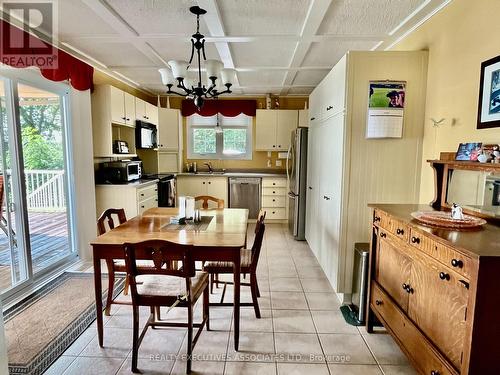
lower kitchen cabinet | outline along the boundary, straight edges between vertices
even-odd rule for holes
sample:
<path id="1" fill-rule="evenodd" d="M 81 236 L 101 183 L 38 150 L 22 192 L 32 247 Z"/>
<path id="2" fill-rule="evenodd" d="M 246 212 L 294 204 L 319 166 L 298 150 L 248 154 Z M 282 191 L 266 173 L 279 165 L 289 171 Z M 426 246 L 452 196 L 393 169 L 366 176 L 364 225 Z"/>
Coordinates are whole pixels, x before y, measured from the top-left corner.
<path id="1" fill-rule="evenodd" d="M 228 181 L 226 177 L 200 176 L 181 176 L 177 176 L 177 186 L 178 196 L 190 196 L 195 197 L 197 196 L 208 195 L 219 199 L 223 199 L 225 203 L 225 207 L 228 207 Z"/>
<path id="2" fill-rule="evenodd" d="M 500 276 L 500 250 L 499 245 L 500 227 L 487 223 L 480 231 L 457 231 L 442 229 L 431 229 L 420 225 L 413 220 L 411 213 L 422 209 L 429 210 L 429 206 L 407 205 L 375 205 L 373 217 L 369 280 L 370 290 L 367 324 L 367 332 L 372 332 L 375 317 L 380 320 L 408 356 L 419 373 L 436 375 L 451 374 L 498 374 L 500 370 L 498 339 L 500 335 L 500 324 L 498 317 L 500 302 L 496 297 Z"/>
<path id="3" fill-rule="evenodd" d="M 145 211 L 151 208 L 158 207 L 158 189 L 156 181 L 151 181 L 143 184 L 137 183 L 133 183 L 126 185 L 96 185 L 96 216 L 99 217 L 106 209 L 113 208 L 124 208 L 127 219 L 140 215 Z"/>
<path id="4" fill-rule="evenodd" d="M 262 177 L 262 191 L 261 204 L 262 210 L 266 210 L 266 220 L 277 220 L 282 221 L 287 219 L 287 179 L 280 177 Z"/>

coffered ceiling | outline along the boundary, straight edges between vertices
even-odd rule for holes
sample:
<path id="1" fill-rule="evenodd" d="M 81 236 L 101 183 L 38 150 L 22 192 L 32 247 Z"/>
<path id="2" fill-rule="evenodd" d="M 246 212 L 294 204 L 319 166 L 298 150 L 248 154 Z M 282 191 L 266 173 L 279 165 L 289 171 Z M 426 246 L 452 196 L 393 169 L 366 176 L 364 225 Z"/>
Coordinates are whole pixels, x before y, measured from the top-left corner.
<path id="1" fill-rule="evenodd" d="M 195 32 L 195 16 L 188 11 L 190 6 L 197 5 L 207 10 L 200 23 L 200 31 L 207 37 L 206 58 L 223 60 L 225 66 L 236 68 L 238 81 L 233 90 L 237 95 L 273 94 L 290 95 L 308 95 L 347 50 L 383 50 L 388 48 L 447 4 L 449 0 L 77 0 L 59 0 L 59 42 L 62 47 L 92 64 L 98 69 L 152 94 L 165 93 L 157 70 L 173 59 L 188 60 L 190 52 L 190 36 Z"/>

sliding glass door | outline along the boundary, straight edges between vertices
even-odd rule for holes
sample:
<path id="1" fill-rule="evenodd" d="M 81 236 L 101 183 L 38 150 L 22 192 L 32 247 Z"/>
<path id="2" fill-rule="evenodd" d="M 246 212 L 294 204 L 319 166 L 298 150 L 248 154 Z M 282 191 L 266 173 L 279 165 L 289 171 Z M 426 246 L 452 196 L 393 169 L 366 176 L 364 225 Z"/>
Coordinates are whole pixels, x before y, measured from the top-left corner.
<path id="1" fill-rule="evenodd" d="M 75 257 L 72 235 L 71 199 L 68 168 L 67 135 L 67 126 L 68 94 L 64 86 L 41 81 L 33 82 L 15 77 L 2 77 L 2 104 L 1 159 L 3 185 L 0 225 L 0 293 L 11 293 L 39 279 L 56 268 Z"/>

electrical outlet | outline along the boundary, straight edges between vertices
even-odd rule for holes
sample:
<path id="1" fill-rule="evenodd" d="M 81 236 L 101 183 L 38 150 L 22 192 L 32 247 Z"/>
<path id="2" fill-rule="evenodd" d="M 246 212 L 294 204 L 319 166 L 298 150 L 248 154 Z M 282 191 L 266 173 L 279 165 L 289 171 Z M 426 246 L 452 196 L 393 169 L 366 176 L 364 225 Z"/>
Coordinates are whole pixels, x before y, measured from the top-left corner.
<path id="1" fill-rule="evenodd" d="M 281 167 L 282 165 L 282 161 L 278 159 L 276 161 L 276 165 L 277 167 Z"/>
<path id="2" fill-rule="evenodd" d="M 271 156 L 271 151 L 268 151 L 267 153 L 267 157 L 270 158 Z"/>
<path id="3" fill-rule="evenodd" d="M 267 167 L 270 168 L 272 167 L 272 163 L 270 159 L 268 159 L 267 162 Z"/>

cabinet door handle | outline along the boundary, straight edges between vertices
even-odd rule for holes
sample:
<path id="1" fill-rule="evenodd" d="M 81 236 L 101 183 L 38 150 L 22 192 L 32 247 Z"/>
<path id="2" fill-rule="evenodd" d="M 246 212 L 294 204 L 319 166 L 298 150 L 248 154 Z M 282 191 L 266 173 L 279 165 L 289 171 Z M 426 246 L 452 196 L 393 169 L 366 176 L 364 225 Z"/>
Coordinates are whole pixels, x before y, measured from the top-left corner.
<path id="1" fill-rule="evenodd" d="M 469 289 L 470 286 L 468 282 L 464 280 L 459 280 L 460 283 L 467 289 Z"/>
<path id="2" fill-rule="evenodd" d="M 399 228 L 397 228 L 397 231 L 396 231 L 398 235 L 403 235 L 404 234 L 404 230 Z"/>
<path id="3" fill-rule="evenodd" d="M 126 120 L 126 117 L 122 117 L 122 120 Z"/>
<path id="4" fill-rule="evenodd" d="M 211 184 L 210 180 L 208 183 L 209 184 Z"/>
<path id="5" fill-rule="evenodd" d="M 315 117 L 311 117 L 310 120 L 311 121 L 315 120 Z"/>
<path id="6" fill-rule="evenodd" d="M 420 238 L 414 236 L 411 238 L 411 242 L 415 244 L 415 243 L 418 244 L 420 243 Z"/>
<path id="7" fill-rule="evenodd" d="M 310 190 L 312 190 L 312 187 L 310 186 L 307 188 Z"/>
<path id="8" fill-rule="evenodd" d="M 141 208 L 144 208 L 146 206 L 142 205 L 141 204 Z"/>
<path id="9" fill-rule="evenodd" d="M 127 118 L 126 121 L 130 121 L 130 118 Z"/>
<path id="10" fill-rule="evenodd" d="M 281 148 L 281 145 L 278 145 L 278 148 Z"/>
<path id="11" fill-rule="evenodd" d="M 376 300 L 375 303 L 378 307 L 379 306 L 383 304 L 384 303 L 380 300 Z"/>
<path id="12" fill-rule="evenodd" d="M 405 291 L 408 287 L 408 284 L 404 283 L 403 282 L 402 287 Z"/>
<path id="13" fill-rule="evenodd" d="M 332 107 L 334 106 L 329 106 L 325 109 L 328 111 L 334 108 Z"/>
<path id="14" fill-rule="evenodd" d="M 429 373 L 432 375 L 440 375 L 439 371 L 433 370 Z"/>
<path id="15" fill-rule="evenodd" d="M 386 238 L 387 234 L 384 232 L 383 231 L 380 235 L 380 237 L 385 238 Z"/>
<path id="16" fill-rule="evenodd" d="M 326 200 L 330 200 L 330 197 L 326 196 L 322 197 Z"/>
<path id="17" fill-rule="evenodd" d="M 144 197 L 144 193 L 139 194 L 143 197 Z"/>
<path id="18" fill-rule="evenodd" d="M 444 280 L 449 281 L 450 279 L 450 275 L 444 272 L 440 272 L 439 274 L 439 278 L 442 280 Z"/>
<path id="19" fill-rule="evenodd" d="M 451 265 L 454 267 L 462 268 L 463 266 L 463 262 L 460 260 L 456 259 L 452 259 L 451 261 Z"/>
<path id="20" fill-rule="evenodd" d="M 205 182 L 203 182 L 201 183 L 205 184 Z"/>
<path id="21" fill-rule="evenodd" d="M 277 147 L 275 146 L 277 145 L 273 145 L 273 148 Z"/>
<path id="22" fill-rule="evenodd" d="M 375 216 L 374 218 L 374 222 L 380 222 L 381 220 L 382 219 L 378 216 Z"/>

